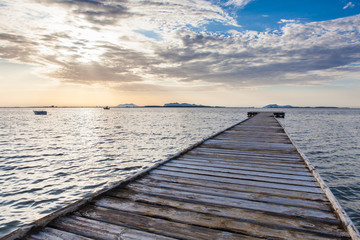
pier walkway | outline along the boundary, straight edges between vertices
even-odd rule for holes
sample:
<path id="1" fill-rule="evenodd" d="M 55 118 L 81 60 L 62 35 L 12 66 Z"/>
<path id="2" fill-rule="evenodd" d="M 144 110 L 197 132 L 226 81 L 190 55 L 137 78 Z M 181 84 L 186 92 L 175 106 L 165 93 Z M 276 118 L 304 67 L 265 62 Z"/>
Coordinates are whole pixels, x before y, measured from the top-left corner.
<path id="1" fill-rule="evenodd" d="M 116 187 L 102 192 L 83 200 L 38 221 L 28 228 L 18 230 L 3 239 L 10 239 L 25 236 L 24 239 L 175 239 L 321 239 L 358 239 L 357 231 L 329 190 L 304 156 L 299 152 L 273 114 L 260 113 L 205 141 L 190 150 L 164 162 L 121 183 Z"/>

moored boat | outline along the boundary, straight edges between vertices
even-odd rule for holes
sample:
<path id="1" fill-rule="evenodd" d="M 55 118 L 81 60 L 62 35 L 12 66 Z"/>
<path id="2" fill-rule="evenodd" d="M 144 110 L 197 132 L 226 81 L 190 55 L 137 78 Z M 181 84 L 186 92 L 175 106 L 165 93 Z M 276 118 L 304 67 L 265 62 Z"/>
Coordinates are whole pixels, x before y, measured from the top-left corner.
<path id="1" fill-rule="evenodd" d="M 35 115 L 47 115 L 47 111 L 42 110 L 34 111 L 36 110 L 33 111 Z"/>

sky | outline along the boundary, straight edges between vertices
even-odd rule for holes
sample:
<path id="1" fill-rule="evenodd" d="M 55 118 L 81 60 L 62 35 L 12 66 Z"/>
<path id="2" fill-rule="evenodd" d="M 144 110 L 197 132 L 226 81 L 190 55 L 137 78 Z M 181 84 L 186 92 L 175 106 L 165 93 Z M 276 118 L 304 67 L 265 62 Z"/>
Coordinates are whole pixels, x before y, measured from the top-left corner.
<path id="1" fill-rule="evenodd" d="M 139 105 L 160 105 L 171 102 L 184 102 L 207 105 L 235 107 L 260 107 L 270 104 L 306 106 L 360 107 L 360 0 L 287 0 L 139 0 L 0 0 L 0 107 L 11 106 L 99 106 L 132 103 Z"/>

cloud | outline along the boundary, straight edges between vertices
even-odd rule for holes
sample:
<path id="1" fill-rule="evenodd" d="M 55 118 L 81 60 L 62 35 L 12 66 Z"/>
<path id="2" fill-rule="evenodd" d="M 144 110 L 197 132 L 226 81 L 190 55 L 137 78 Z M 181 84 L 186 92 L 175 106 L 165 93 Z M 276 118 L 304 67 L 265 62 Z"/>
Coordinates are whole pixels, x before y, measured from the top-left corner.
<path id="1" fill-rule="evenodd" d="M 297 21 L 293 19 L 282 19 L 277 23 L 293 23 Z"/>
<path id="2" fill-rule="evenodd" d="M 230 0 L 228 1 L 227 1 L 226 5 L 234 5 L 241 8 L 245 7 L 246 5 L 255 0 Z"/>
<path id="3" fill-rule="evenodd" d="M 220 86 L 213 85 L 209 86 L 203 86 L 195 84 L 189 84 L 186 86 L 172 86 L 162 85 L 151 83 L 153 84 L 143 83 L 138 83 L 134 82 L 136 83 L 123 83 L 116 85 L 115 89 L 127 92 L 127 91 L 134 92 L 170 92 L 168 91 L 175 92 L 175 91 L 182 92 L 190 92 L 197 91 L 195 92 L 204 91 L 214 91 L 219 90 Z"/>
<path id="4" fill-rule="evenodd" d="M 127 82 L 138 81 L 142 79 L 140 77 L 131 73 L 125 69 L 117 69 L 97 63 L 70 63 L 65 64 L 58 70 L 53 72 L 49 75 L 56 78 L 65 80 L 63 81 L 68 82 L 86 84 L 113 82 Z"/>
<path id="5" fill-rule="evenodd" d="M 102 51 L 97 61 L 82 62 L 77 59 L 82 58 L 82 55 L 73 55 L 71 60 L 59 62 L 56 56 L 54 56 L 46 59 L 53 64 L 57 64 L 58 68 L 55 72 L 50 73 L 50 76 L 60 79 L 62 79 L 67 82 L 82 83 L 86 84 L 115 82 L 118 83 L 138 81 L 144 80 L 143 76 L 138 72 L 144 72 L 148 67 L 159 63 L 159 61 L 148 56 L 144 53 L 134 51 L 104 42 L 95 46 Z"/>
<path id="6" fill-rule="evenodd" d="M 94 24 L 105 25 L 110 25 L 116 23 L 119 19 L 128 17 L 134 15 L 133 13 L 130 13 L 128 8 L 123 4 L 127 1 L 112 1 L 90 0 L 40 0 L 36 0 L 36 2 L 50 6 L 53 5 L 58 5 L 67 8 L 72 14 L 84 16 L 88 21 Z"/>
<path id="7" fill-rule="evenodd" d="M 3 59 L 11 60 L 15 62 L 30 63 L 34 63 L 34 58 L 33 60 L 32 56 L 37 55 L 36 47 L 37 49 L 38 45 L 39 44 L 35 42 L 30 40 L 23 36 L 14 34 L 4 33 L 0 33 L 0 43 L 4 43 L 0 45 L 0 58 Z"/>
<path id="8" fill-rule="evenodd" d="M 236 25 L 236 21 L 216 5 L 208 1 L 173 0 L 165 1 L 102 1 L 98 0 L 50 1 L 41 0 L 33 1 L 14 0 L 6 2 L 7 8 L 0 10 L 0 21 L 7 24 L 1 24 L 0 45 L 0 57 L 6 60 L 38 65 L 41 73 L 67 83 L 84 84 L 102 84 L 131 91 L 165 90 L 197 88 L 206 89 L 222 87 L 233 88 L 287 84 L 297 85 L 316 84 L 359 72 L 360 46 L 360 15 L 328 21 L 304 23 L 298 21 L 282 19 L 279 29 L 262 32 L 254 31 L 230 31 L 222 34 L 206 31 L 205 26 L 208 22 L 216 21 L 225 25 Z M 235 1 L 239 6 L 251 1 Z M 18 11 L 18 6 L 24 6 L 24 12 Z"/>
<path id="9" fill-rule="evenodd" d="M 157 53 L 163 59 L 181 64 L 172 68 L 156 69 L 156 73 L 167 74 L 168 77 L 175 77 L 187 82 L 202 81 L 225 84 L 229 86 L 255 86 L 279 84 L 311 84 L 315 82 L 331 80 L 331 75 L 327 74 L 324 78 L 319 72 L 345 72 L 351 70 L 345 67 L 360 60 L 360 49 L 358 41 L 357 25 L 359 22 L 359 16 L 325 22 L 304 24 L 296 23 L 288 23 L 278 32 L 261 33 L 257 32 L 240 32 L 231 36 L 215 37 L 211 35 L 185 32 L 177 33 L 183 45 L 175 47 L 160 48 Z M 351 71 L 359 71 L 358 68 Z M 344 26 L 351 26 L 346 29 Z"/>
<path id="10" fill-rule="evenodd" d="M 342 8 L 344 9 L 344 10 L 348 8 L 351 8 L 356 7 L 354 6 L 356 5 L 351 2 L 350 2 Z"/>

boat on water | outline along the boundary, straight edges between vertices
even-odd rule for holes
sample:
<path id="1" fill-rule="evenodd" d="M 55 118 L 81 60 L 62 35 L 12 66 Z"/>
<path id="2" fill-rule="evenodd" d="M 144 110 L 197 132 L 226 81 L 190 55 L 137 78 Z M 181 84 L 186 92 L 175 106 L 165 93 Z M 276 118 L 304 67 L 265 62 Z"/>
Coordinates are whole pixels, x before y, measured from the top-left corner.
<path id="1" fill-rule="evenodd" d="M 102 109 L 108 110 L 111 108 L 107 106 Z"/>
<path id="2" fill-rule="evenodd" d="M 42 110 L 34 111 L 36 110 L 33 111 L 35 115 L 47 115 L 47 111 Z"/>

